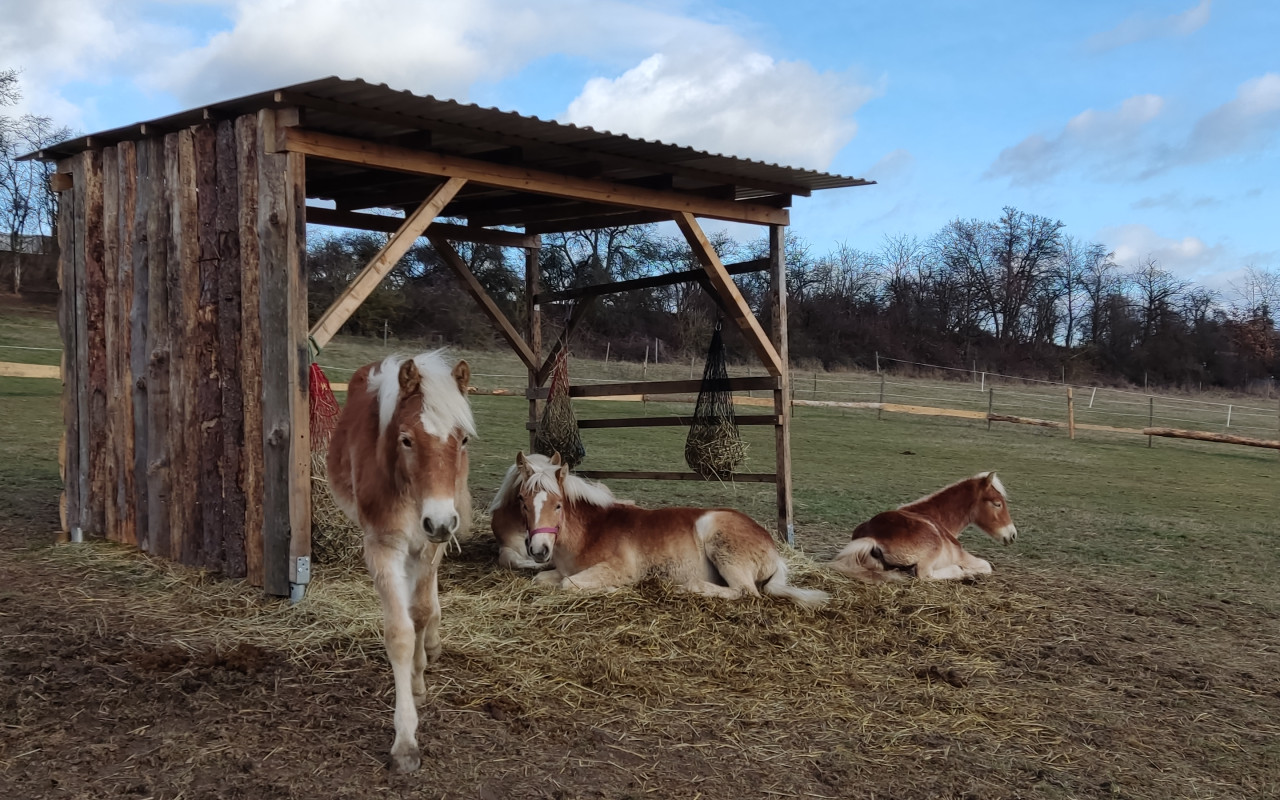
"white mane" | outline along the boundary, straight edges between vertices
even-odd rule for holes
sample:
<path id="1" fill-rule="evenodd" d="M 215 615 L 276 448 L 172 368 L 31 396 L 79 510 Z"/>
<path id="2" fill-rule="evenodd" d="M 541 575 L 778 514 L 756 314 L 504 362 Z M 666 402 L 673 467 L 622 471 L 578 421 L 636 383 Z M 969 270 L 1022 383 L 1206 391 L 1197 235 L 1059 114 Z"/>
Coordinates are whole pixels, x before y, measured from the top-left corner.
<path id="1" fill-rule="evenodd" d="M 609 507 L 617 503 L 616 497 L 608 487 L 600 483 L 582 478 L 570 472 L 565 481 L 565 491 L 570 501 L 579 501 L 602 507 Z M 531 490 L 542 490 L 555 494 L 559 494 L 559 485 L 556 474 L 558 467 L 551 464 L 551 459 L 541 454 L 529 454 L 525 458 L 531 473 L 522 486 Z M 513 464 L 507 471 L 502 484 L 488 510 L 491 514 L 506 503 L 514 499 L 521 489 L 518 465 Z"/>
<path id="2" fill-rule="evenodd" d="M 993 476 L 992 485 L 995 488 L 1005 500 L 1008 500 L 1008 494 L 998 475 L 996 475 L 992 472 L 984 472 L 973 476 L 980 479 L 985 478 L 989 475 Z"/>
<path id="3" fill-rule="evenodd" d="M 423 398 L 422 425 L 427 432 L 436 437 L 445 438 L 457 427 L 470 436 L 476 436 L 473 415 L 467 396 L 460 391 L 452 373 L 452 367 L 443 357 L 444 350 L 437 350 L 412 356 L 420 375 Z M 394 414 L 399 396 L 399 369 L 408 357 L 401 355 L 390 355 L 370 373 L 368 380 L 369 390 L 377 395 L 379 407 L 379 432 L 384 432 Z"/>

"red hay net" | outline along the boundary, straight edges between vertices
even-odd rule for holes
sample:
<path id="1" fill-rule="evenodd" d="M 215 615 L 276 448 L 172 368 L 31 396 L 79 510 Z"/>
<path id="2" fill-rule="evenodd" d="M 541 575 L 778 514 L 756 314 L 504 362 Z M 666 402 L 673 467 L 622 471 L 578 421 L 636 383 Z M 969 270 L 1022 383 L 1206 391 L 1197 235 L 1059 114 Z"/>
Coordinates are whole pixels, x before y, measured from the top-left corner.
<path id="1" fill-rule="evenodd" d="M 336 427 L 340 409 L 334 393 L 326 376 L 318 364 L 313 362 L 310 366 L 309 395 L 310 413 L 310 438 L 313 451 L 325 449 Z"/>

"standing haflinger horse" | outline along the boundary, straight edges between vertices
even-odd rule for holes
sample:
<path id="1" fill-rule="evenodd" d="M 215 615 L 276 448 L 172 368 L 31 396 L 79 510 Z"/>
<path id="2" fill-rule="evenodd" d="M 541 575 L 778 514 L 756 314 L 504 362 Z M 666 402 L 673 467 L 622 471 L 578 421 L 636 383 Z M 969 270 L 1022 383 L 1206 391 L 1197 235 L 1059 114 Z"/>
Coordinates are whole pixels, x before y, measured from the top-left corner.
<path id="1" fill-rule="evenodd" d="M 384 617 L 384 638 L 395 681 L 395 738 L 391 752 L 393 770 L 413 771 L 421 764 L 416 737 L 417 719 L 416 705 L 425 701 L 424 670 L 441 652 L 437 570 L 449 540 L 470 526 L 467 441 L 476 431 L 466 391 L 471 371 L 464 360 L 450 368 L 438 350 L 408 358 L 396 355 L 358 369 L 349 384 L 348 395 L 331 442 L 327 463 L 330 488 L 339 507 L 364 530 L 364 558 L 379 595 Z"/>
<path id="2" fill-rule="evenodd" d="M 524 521 L 520 498 L 521 484 L 533 473 L 542 473 L 552 478 L 561 463 L 541 454 L 533 453 L 524 457 L 523 463 L 517 463 L 508 468 L 498 492 L 488 509 L 491 520 L 491 527 L 499 547 L 498 562 L 500 566 L 509 569 L 525 569 L 546 570 L 552 567 L 550 561 L 538 562 L 529 556 L 526 546 L 527 527 Z M 571 500 L 591 502 L 595 505 L 607 505 L 619 502 L 607 486 L 571 474 L 564 484 Z"/>
<path id="3" fill-rule="evenodd" d="M 993 572 L 990 563 L 965 551 L 956 537 L 972 523 L 989 536 L 1007 545 L 1016 539 L 1017 530 L 1011 519 L 1005 487 L 993 471 L 979 474 L 950 485 L 928 496 L 890 511 L 880 513 L 854 529 L 852 541 L 827 565 L 838 572 L 868 582 L 887 582 L 915 577 L 928 580 L 962 579 Z"/>
<path id="4" fill-rule="evenodd" d="M 589 490 L 582 478 L 572 475 L 556 454 L 549 463 L 556 468 L 550 472 L 533 470 L 523 453 L 517 454 L 516 466 L 522 478 L 519 485 L 520 506 L 526 530 L 526 552 L 537 564 L 553 563 L 553 569 L 535 575 L 534 582 L 555 583 L 568 590 L 602 590 L 633 584 L 650 575 L 662 577 L 689 591 L 732 599 L 762 593 L 787 598 L 803 606 L 816 607 L 830 599 L 826 592 L 796 588 L 787 584 L 787 567 L 767 531 L 744 513 L 728 509 L 669 508 L 647 509 L 615 501 L 610 493 Z"/>

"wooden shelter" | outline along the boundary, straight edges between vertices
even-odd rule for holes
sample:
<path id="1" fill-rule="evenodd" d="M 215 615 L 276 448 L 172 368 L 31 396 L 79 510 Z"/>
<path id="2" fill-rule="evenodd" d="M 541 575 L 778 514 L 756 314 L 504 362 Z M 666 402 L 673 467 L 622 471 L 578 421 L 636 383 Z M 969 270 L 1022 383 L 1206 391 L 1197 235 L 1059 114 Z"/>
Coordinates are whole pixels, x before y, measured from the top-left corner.
<path id="1" fill-rule="evenodd" d="M 309 340 L 322 348 L 419 236 L 426 236 L 527 367 L 530 428 L 562 337 L 543 353 L 539 310 L 543 304 L 576 299 L 571 329 L 593 296 L 695 280 L 704 285 L 744 335 L 769 375 L 731 380 L 732 390 L 772 390 L 773 413 L 740 417 L 739 424 L 768 424 L 775 429 L 776 471 L 735 476 L 735 480 L 776 482 L 779 531 L 789 539 L 792 528 L 789 385 L 783 236 L 793 196 L 867 181 L 734 158 L 397 91 L 363 82 L 328 78 L 205 106 L 169 117 L 69 140 L 31 155 L 56 162 L 55 188 L 60 192 L 60 321 L 64 342 L 64 527 L 75 534 L 93 532 L 187 564 L 203 566 L 286 595 L 310 578 Z M 669 220 L 681 228 L 703 269 L 557 292 L 539 289 L 539 234 Z M 312 327 L 307 327 L 306 223 L 392 232 L 386 246 Z M 525 248 L 527 326 L 519 331 L 482 288 L 452 245 L 455 240 Z M 721 263 L 696 220 L 702 217 L 768 226 L 769 258 L 729 267 Z M 771 273 L 771 329 L 764 330 L 730 277 L 752 269 Z M 698 392 L 697 380 L 575 386 L 575 397 Z M 584 421 L 581 427 L 688 424 L 682 417 Z M 598 478 L 695 479 L 694 473 L 583 472 Z"/>

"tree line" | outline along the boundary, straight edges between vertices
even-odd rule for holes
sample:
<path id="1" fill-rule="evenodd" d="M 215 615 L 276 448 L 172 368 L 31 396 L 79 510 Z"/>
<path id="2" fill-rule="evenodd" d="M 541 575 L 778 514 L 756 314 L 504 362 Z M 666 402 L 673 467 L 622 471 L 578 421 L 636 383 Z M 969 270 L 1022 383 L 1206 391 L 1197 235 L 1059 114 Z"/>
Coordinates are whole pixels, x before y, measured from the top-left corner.
<path id="1" fill-rule="evenodd" d="M 1280 272 L 1248 265 L 1226 293 L 1214 292 L 1173 275 L 1151 257 L 1134 264 L 1118 264 L 1105 246 L 1069 235 L 1061 222 L 1007 207 L 997 220 L 955 219 L 932 236 L 889 235 L 872 251 L 843 246 L 821 254 L 798 236 L 788 235 L 785 246 L 792 363 L 826 368 L 873 367 L 876 354 L 906 361 L 1073 380 L 1242 388 L 1280 373 L 1280 336 L 1273 311 L 1280 305 Z M 641 359 L 647 353 L 686 360 L 704 355 L 719 309 L 698 283 L 688 283 L 595 298 L 570 341 L 575 354 Z M 412 337 L 436 335 L 465 346 L 490 346 L 497 341 L 490 325 L 428 244 L 411 250 L 346 327 L 347 332 Z M 545 236 L 539 256 L 543 291 L 555 291 L 699 268 L 683 238 L 651 224 Z M 314 235 L 308 250 L 313 317 L 323 311 L 387 239 L 381 234 L 346 232 Z M 459 249 L 472 271 L 510 317 L 523 325 L 524 255 L 489 246 L 471 245 Z M 741 242 L 721 233 L 711 241 L 724 263 L 762 258 L 768 253 L 765 239 Z M 735 279 L 748 302 L 768 326 L 768 273 L 748 273 Z M 544 337 L 556 335 L 572 311 L 568 303 L 543 305 Z M 731 354 L 747 362 L 753 357 L 734 330 L 727 333 Z"/>

